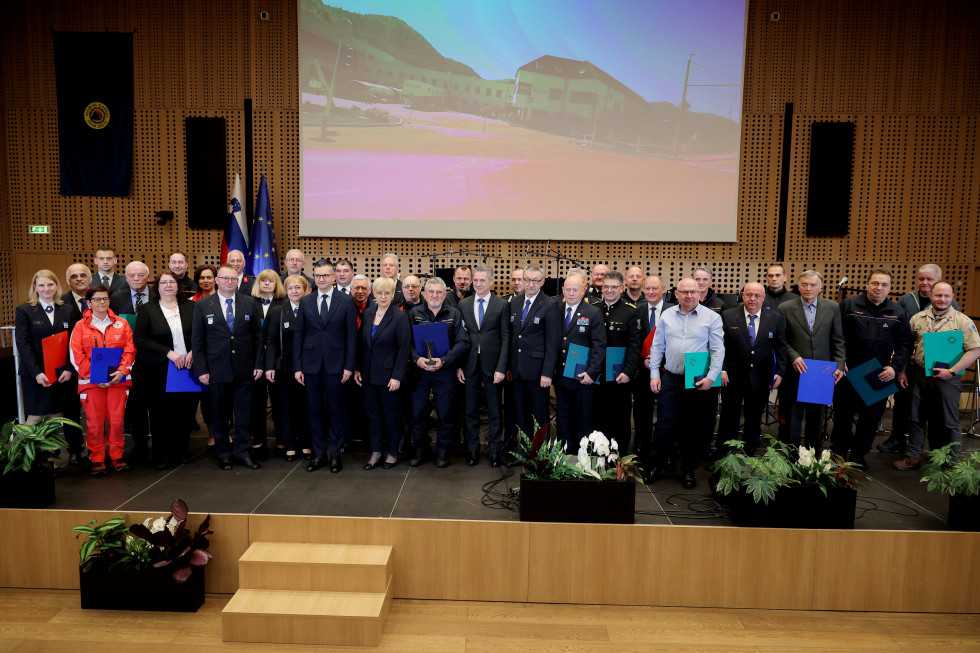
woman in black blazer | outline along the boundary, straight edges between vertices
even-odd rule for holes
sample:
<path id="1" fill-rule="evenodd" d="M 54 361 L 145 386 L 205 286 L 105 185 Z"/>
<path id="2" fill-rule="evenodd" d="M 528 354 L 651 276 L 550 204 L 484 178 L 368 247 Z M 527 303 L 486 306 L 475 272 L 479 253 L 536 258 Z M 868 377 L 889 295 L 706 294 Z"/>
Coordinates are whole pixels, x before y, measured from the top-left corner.
<path id="1" fill-rule="evenodd" d="M 43 339 L 62 332 L 69 334 L 81 317 L 73 302 L 69 303 L 61 301 L 60 283 L 52 271 L 42 269 L 35 273 L 31 283 L 28 302 L 17 307 L 15 312 L 16 342 L 19 358 L 19 374 L 22 378 L 22 387 L 27 424 L 34 424 L 46 415 L 62 415 L 76 422 L 80 419 L 80 406 L 78 400 L 77 377 L 74 367 L 70 364 L 67 346 L 64 358 L 56 361 L 55 378 L 50 378 L 45 374 L 42 344 Z M 64 430 L 69 446 L 69 459 L 72 465 L 78 465 L 84 443 L 80 429 L 66 426 Z"/>
<path id="2" fill-rule="evenodd" d="M 272 403 L 274 431 L 279 449 L 284 453 L 287 449 L 280 436 L 281 426 L 276 421 L 276 416 L 281 412 L 277 407 L 278 397 L 265 377 L 260 377 L 253 382 L 250 425 L 251 435 L 251 455 L 255 458 L 267 455 L 267 437 L 268 433 L 267 420 L 267 406 Z M 270 269 L 259 272 L 253 279 L 250 295 L 255 298 L 262 311 L 262 342 L 264 346 L 269 327 L 268 315 L 272 308 L 285 302 L 285 291 L 278 273 Z"/>
<path id="3" fill-rule="evenodd" d="M 293 340 L 300 299 L 309 292 L 309 282 L 301 275 L 290 275 L 284 281 L 286 296 L 284 301 L 269 308 L 264 326 L 267 327 L 265 340 L 266 354 L 265 376 L 273 399 L 273 419 L 280 442 L 285 448 L 285 459 L 290 463 L 298 458 L 297 450 L 301 449 L 305 457 L 312 458 L 306 392 L 304 387 L 294 378 L 293 359 Z"/>
<path id="4" fill-rule="evenodd" d="M 389 469 L 397 464 L 398 445 L 402 432 L 399 388 L 406 374 L 412 341 L 411 325 L 407 314 L 392 306 L 395 284 L 392 279 L 382 277 L 374 281 L 373 291 L 376 303 L 365 308 L 361 322 L 357 362 L 354 376 L 356 383 L 364 388 L 365 410 L 368 418 L 372 455 L 363 469 L 370 470 L 382 464 L 382 434 L 387 440 L 387 455 L 383 463 L 383 469 Z"/>
<path id="5" fill-rule="evenodd" d="M 162 470 L 172 465 L 187 462 L 190 431 L 193 421 L 197 395 L 192 392 L 166 392 L 166 383 L 170 361 L 179 369 L 190 368 L 193 362 L 191 350 L 191 331 L 195 303 L 181 298 L 177 279 L 171 271 L 165 270 L 158 275 L 151 292 L 151 301 L 138 312 L 134 330 L 134 342 L 137 352 L 134 370 L 146 393 L 149 406 L 150 428 L 152 435 L 152 462 L 157 469 Z"/>

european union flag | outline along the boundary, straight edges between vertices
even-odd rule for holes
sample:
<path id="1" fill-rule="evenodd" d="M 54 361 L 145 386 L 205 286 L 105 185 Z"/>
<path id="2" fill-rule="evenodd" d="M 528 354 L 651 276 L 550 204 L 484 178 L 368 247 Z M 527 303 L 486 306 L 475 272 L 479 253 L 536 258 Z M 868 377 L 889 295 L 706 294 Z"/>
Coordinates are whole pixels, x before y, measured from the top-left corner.
<path id="1" fill-rule="evenodd" d="M 246 264 L 247 275 L 254 276 L 264 270 L 273 270 L 278 274 L 280 269 L 275 239 L 266 177 L 262 174 L 258 197 L 252 225 L 249 245 L 248 260 Z"/>

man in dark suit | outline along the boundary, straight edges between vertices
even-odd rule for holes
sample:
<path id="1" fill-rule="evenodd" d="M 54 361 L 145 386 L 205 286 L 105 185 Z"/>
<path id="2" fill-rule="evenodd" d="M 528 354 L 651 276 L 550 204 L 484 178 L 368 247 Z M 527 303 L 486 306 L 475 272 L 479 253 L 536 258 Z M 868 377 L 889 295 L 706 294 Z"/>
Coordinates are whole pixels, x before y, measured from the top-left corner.
<path id="1" fill-rule="evenodd" d="M 65 276 L 69 291 L 65 293 L 61 296 L 61 300 L 74 306 L 81 316 L 89 307 L 87 301 L 84 296 L 91 283 L 91 271 L 85 264 L 76 263 L 71 265 L 67 268 Z"/>
<path id="2" fill-rule="evenodd" d="M 579 451 L 579 440 L 593 430 L 594 420 L 595 382 L 601 374 L 605 362 L 606 336 L 602 312 L 584 300 L 588 278 L 584 270 L 572 269 L 565 278 L 562 290 L 563 295 L 558 312 L 563 319 L 561 349 L 556 372 L 557 416 L 558 436 L 564 441 L 566 454 L 573 455 Z M 571 369 L 572 376 L 566 376 L 565 371 L 571 345 L 585 347 L 588 351 L 586 360 L 576 361 Z M 620 433 L 606 433 L 610 439 L 619 437 Z M 622 279 L 620 274 L 619 282 L 621 291 Z M 605 280 L 611 279 L 606 273 Z"/>
<path id="3" fill-rule="evenodd" d="M 442 468 L 449 466 L 448 450 L 452 431 L 451 405 L 456 384 L 455 371 L 465 356 L 469 346 L 469 339 L 460 314 L 456 308 L 445 304 L 446 287 L 444 281 L 436 276 L 427 280 L 424 292 L 425 304 L 413 309 L 409 315 L 413 328 L 425 324 L 444 324 L 447 331 L 449 350 L 442 355 L 430 358 L 426 350 L 413 346 L 411 357 L 419 371 L 418 383 L 413 391 L 412 402 L 413 437 L 414 453 L 409 466 L 416 467 L 422 464 L 428 456 L 429 446 L 427 422 L 430 414 L 429 397 L 431 392 L 437 416 L 436 427 L 436 466 Z"/>
<path id="4" fill-rule="evenodd" d="M 525 269 L 524 282 L 524 292 L 514 297 L 510 304 L 510 351 L 508 356 L 510 377 L 514 384 L 514 406 L 518 428 L 529 437 L 534 437 L 533 424 L 544 425 L 550 423 L 550 389 L 557 362 L 561 341 L 561 319 L 554 301 L 540 292 L 544 279 L 543 271 L 537 266 L 530 266 Z"/>
<path id="5" fill-rule="evenodd" d="M 665 295 L 666 288 L 659 276 L 651 275 L 644 280 L 643 287 L 644 299 L 637 307 L 640 316 L 641 334 L 644 340 L 641 349 L 642 366 L 632 383 L 634 438 L 634 449 L 642 469 L 649 471 L 654 466 L 650 454 L 650 448 L 653 429 L 653 414 L 658 395 L 651 391 L 649 370 L 650 358 L 649 348 L 652 337 L 663 311 L 677 304 L 666 300 Z"/>
<path id="6" fill-rule="evenodd" d="M 800 374 L 807 370 L 804 358 L 816 360 L 833 361 L 838 365 L 834 375 L 836 384 L 844 375 L 845 350 L 840 308 L 838 303 L 818 297 L 822 288 L 822 276 L 814 270 L 807 270 L 800 275 L 798 283 L 802 299 L 781 303 L 776 310 L 784 317 L 786 324 L 788 367 L 778 393 L 779 411 L 779 440 L 797 445 L 801 442 L 803 418 L 806 418 L 805 442 L 807 447 L 819 448 L 822 442 L 822 429 L 826 406 L 796 402 Z"/>
<path id="7" fill-rule="evenodd" d="M 291 275 L 298 275 L 305 278 L 311 288 L 316 287 L 313 278 L 304 274 L 305 257 L 302 251 L 298 249 L 293 249 L 286 252 L 285 262 L 286 272 L 281 275 L 281 279 L 285 284 L 285 279 Z"/>
<path id="8" fill-rule="evenodd" d="M 346 412 L 343 385 L 350 379 L 354 369 L 356 356 L 357 320 L 353 299 L 335 290 L 334 286 L 335 268 L 323 258 L 314 264 L 314 279 L 318 290 L 301 299 L 294 337 L 294 366 L 296 380 L 306 386 L 314 456 L 307 468 L 307 472 L 313 472 L 329 463 L 331 473 L 336 473 L 342 470 L 340 451 L 344 444 Z"/>
<path id="9" fill-rule="evenodd" d="M 722 375 L 722 409 L 717 442 L 719 457 L 725 451 L 724 442 L 738 438 L 740 413 L 744 403 L 744 426 L 742 440 L 745 444 L 744 451 L 752 456 L 760 442 L 762 414 L 768 402 L 771 389 L 778 388 L 785 373 L 786 353 L 785 319 L 780 313 L 762 308 L 766 295 L 765 287 L 759 283 L 748 283 L 742 293 L 743 306 L 728 309 L 722 313 L 722 323 L 724 331 L 725 359 Z"/>
<path id="10" fill-rule="evenodd" d="M 117 263 L 117 259 L 113 249 L 106 247 L 102 247 L 96 250 L 94 261 L 96 268 L 93 280 L 96 285 L 102 285 L 106 287 L 110 290 L 110 294 L 125 287 L 126 283 L 124 276 L 115 273 L 115 267 Z"/>
<path id="11" fill-rule="evenodd" d="M 457 306 L 462 315 L 470 342 L 468 354 L 457 373 L 457 378 L 465 387 L 467 465 L 473 466 L 479 462 L 480 426 L 480 402 L 486 400 L 490 433 L 488 437 L 490 465 L 495 468 L 501 464 L 502 442 L 501 385 L 505 378 L 510 335 L 508 302 L 490 293 L 493 280 L 493 269 L 481 263 L 472 272 L 472 283 L 474 294 L 464 298 Z"/>
<path id="12" fill-rule="evenodd" d="M 237 277 L 233 266 L 224 263 L 218 269 L 216 293 L 198 300 L 195 307 L 192 335 L 193 370 L 202 384 L 209 387 L 216 450 L 221 470 L 232 470 L 232 457 L 240 464 L 251 469 L 261 467 L 249 457 L 250 435 L 250 410 L 253 382 L 263 374 L 264 358 L 261 323 L 262 310 L 254 298 L 236 293 Z M 235 431 L 233 446 L 229 444 L 229 422 L 234 409 Z"/>
<path id="13" fill-rule="evenodd" d="M 125 423 L 125 431 L 130 434 L 133 440 L 133 449 L 127 457 L 131 462 L 149 462 L 149 421 L 148 412 L 149 408 L 145 384 L 140 382 L 145 372 L 139 364 L 133 367 L 133 384 L 126 404 Z M 125 281 L 127 286 L 111 294 L 110 299 L 110 309 L 117 315 L 136 315 L 139 310 L 149 302 L 150 295 L 147 285 L 149 269 L 142 261 L 132 261 L 126 266 Z"/>
<path id="14" fill-rule="evenodd" d="M 226 259 L 228 264 L 234 267 L 237 273 L 237 291 L 246 295 L 250 295 L 254 280 L 245 274 L 245 264 L 246 262 L 244 253 L 239 250 L 230 250 Z"/>

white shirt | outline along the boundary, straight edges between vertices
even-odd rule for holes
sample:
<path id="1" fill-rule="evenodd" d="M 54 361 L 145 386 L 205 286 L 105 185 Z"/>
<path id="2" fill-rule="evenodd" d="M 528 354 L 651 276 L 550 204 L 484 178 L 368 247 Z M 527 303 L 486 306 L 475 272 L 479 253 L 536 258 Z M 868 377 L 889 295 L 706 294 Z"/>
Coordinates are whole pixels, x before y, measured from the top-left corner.
<path id="1" fill-rule="evenodd" d="M 106 329 L 114 323 L 114 320 L 111 319 L 107 313 L 106 317 L 103 319 L 98 319 L 93 312 L 91 319 L 91 325 L 98 329 L 104 336 Z"/>
<path id="2" fill-rule="evenodd" d="M 39 299 L 39 303 L 45 312 L 48 319 L 52 326 L 54 325 L 54 313 L 55 305 L 52 303 L 46 303 Z M 47 308 L 52 306 L 52 310 L 48 313 Z"/>
<path id="3" fill-rule="evenodd" d="M 183 336 L 183 330 L 179 310 L 173 311 L 161 304 L 161 309 L 171 331 L 173 342 L 173 351 L 183 356 L 187 354 L 187 348 Z"/>
<path id="4" fill-rule="evenodd" d="M 322 299 L 324 296 L 327 297 L 327 310 L 329 311 L 331 307 L 332 303 L 332 296 L 333 288 L 324 293 L 318 289 L 317 306 L 318 313 L 321 309 L 322 303 Z"/>
<path id="5" fill-rule="evenodd" d="M 655 305 L 651 306 L 648 305 L 648 324 L 656 325 L 659 321 L 662 314 L 664 301 L 663 298 Z"/>
<path id="6" fill-rule="evenodd" d="M 570 315 L 573 316 L 576 314 L 579 303 L 574 305 L 567 305 L 566 308 L 565 315 L 562 316 L 562 322 L 563 326 L 566 315 L 569 315 L 568 310 L 570 307 L 571 311 Z"/>
<path id="7" fill-rule="evenodd" d="M 352 284 L 346 285 L 348 286 L 337 285 L 337 290 L 345 294 L 350 295 L 352 294 L 351 288 Z"/>
<path id="8" fill-rule="evenodd" d="M 217 292 L 218 300 L 220 304 L 223 317 L 227 315 L 228 308 L 227 299 L 232 299 L 231 306 L 231 314 L 234 319 L 235 313 L 235 307 L 236 301 L 234 296 L 230 298 L 226 297 L 219 292 Z"/>
<path id="9" fill-rule="evenodd" d="M 483 300 L 484 316 L 489 306 L 490 292 L 483 296 L 474 296 L 474 315 L 476 318 L 478 324 L 482 327 L 480 320 L 479 311 L 480 304 L 479 303 L 481 299 Z"/>

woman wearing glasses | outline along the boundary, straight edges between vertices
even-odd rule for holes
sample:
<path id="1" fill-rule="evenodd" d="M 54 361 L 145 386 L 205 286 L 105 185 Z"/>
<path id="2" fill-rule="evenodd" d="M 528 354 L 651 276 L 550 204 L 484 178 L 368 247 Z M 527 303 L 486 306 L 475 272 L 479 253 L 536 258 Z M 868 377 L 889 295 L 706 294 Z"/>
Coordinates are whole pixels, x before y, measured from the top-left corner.
<path id="1" fill-rule="evenodd" d="M 136 360 L 140 371 L 140 383 L 145 385 L 150 408 L 150 424 L 153 435 L 152 448 L 152 462 L 157 469 L 163 470 L 173 465 L 187 462 L 190 430 L 196 405 L 197 394 L 193 392 L 167 392 L 166 387 L 171 365 L 177 370 L 189 369 L 193 361 L 190 346 L 194 307 L 194 302 L 182 299 L 177 278 L 169 269 L 159 274 L 154 284 L 150 302 L 138 312 L 134 329 L 137 354 Z"/>
<path id="2" fill-rule="evenodd" d="M 106 439 L 104 435 L 107 420 L 109 457 L 112 468 L 118 472 L 128 471 L 129 467 L 122 458 L 124 442 L 123 429 L 125 408 L 131 381 L 129 376 L 136 354 L 132 331 L 127 321 L 116 316 L 109 308 L 109 289 L 98 284 L 87 289 L 84 295 L 89 307 L 75 327 L 70 338 L 71 361 L 79 373 L 79 398 L 86 414 L 87 443 L 93 476 L 104 476 L 107 471 L 105 460 Z M 118 366 L 108 366 L 104 382 L 98 377 L 93 381 L 92 358 L 93 348 L 123 348 Z"/>
<path id="3" fill-rule="evenodd" d="M 395 281 L 385 276 L 375 280 L 373 287 L 375 302 L 364 310 L 360 328 L 358 354 L 354 378 L 358 385 L 364 388 L 365 408 L 369 421 L 369 429 L 372 454 L 363 470 L 371 470 L 379 466 L 389 470 L 397 464 L 398 445 L 402 432 L 400 401 L 400 388 L 407 372 L 407 362 L 410 355 L 412 340 L 411 324 L 408 315 L 392 306 L 395 287 Z M 386 439 L 386 456 L 382 464 L 382 436 Z"/>

